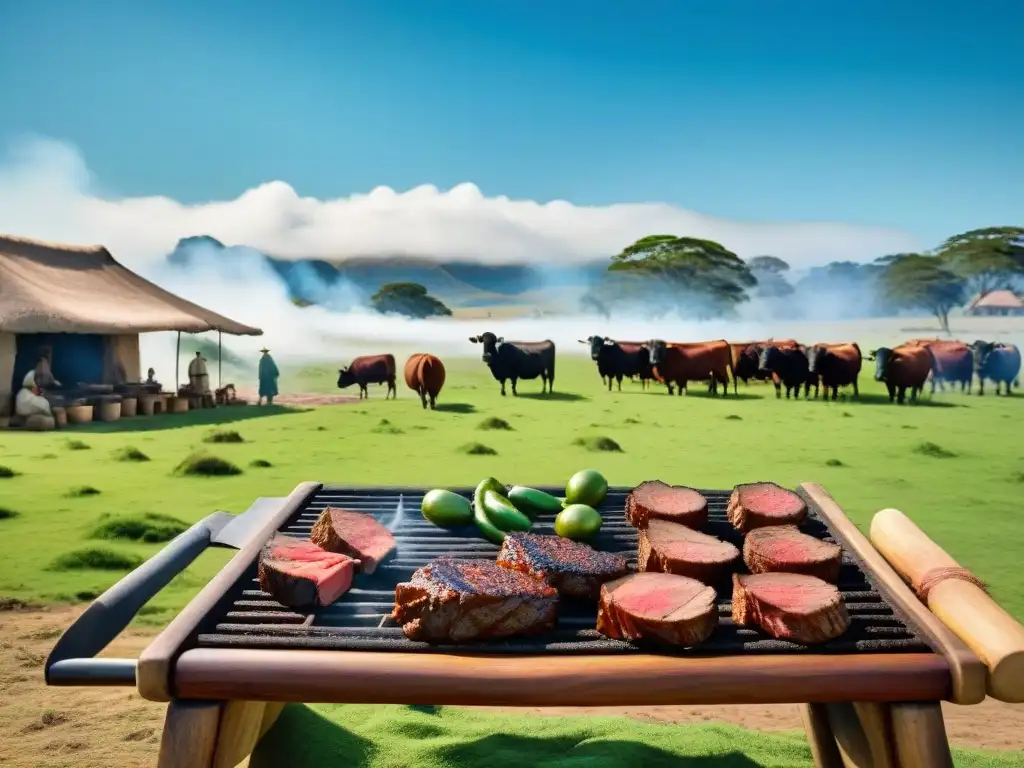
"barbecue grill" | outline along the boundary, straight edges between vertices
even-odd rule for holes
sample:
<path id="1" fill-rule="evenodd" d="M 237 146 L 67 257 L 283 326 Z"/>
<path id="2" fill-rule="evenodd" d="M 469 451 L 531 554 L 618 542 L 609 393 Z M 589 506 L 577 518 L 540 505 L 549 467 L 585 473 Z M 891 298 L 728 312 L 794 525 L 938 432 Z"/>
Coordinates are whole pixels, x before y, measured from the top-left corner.
<path id="1" fill-rule="evenodd" d="M 264 499 L 230 521 L 239 552 L 143 652 L 138 660 L 94 658 L 130 621 L 138 609 L 211 543 L 228 516 L 218 513 L 190 529 L 93 603 L 59 640 L 45 666 L 50 685 L 136 685 L 143 698 L 168 703 L 159 768 L 231 768 L 249 754 L 287 702 L 313 702 L 509 706 L 634 706 L 684 704 L 801 703 L 816 766 L 939 768 L 952 765 L 938 701 L 977 704 L 988 690 L 1004 700 L 1023 700 L 1024 630 L 1005 613 L 989 620 L 1004 636 L 990 643 L 969 627 L 954 634 L 922 602 L 820 486 L 805 483 L 798 490 L 810 509 L 804 532 L 840 544 L 845 552 L 839 586 L 851 617 L 851 628 L 838 639 L 813 648 L 773 639 L 761 631 L 732 625 L 729 582 L 718 587 L 720 625 L 709 640 L 694 650 L 656 651 L 601 637 L 595 630 L 595 607 L 562 604 L 556 630 L 546 635 L 445 647 L 410 641 L 390 619 L 395 586 L 436 556 L 493 557 L 498 549 L 471 530 L 440 530 L 423 520 L 418 509 L 426 489 L 336 487 L 304 482 L 285 499 Z M 358 574 L 351 590 L 332 606 L 307 615 L 284 607 L 258 587 L 258 551 L 275 531 L 306 539 L 319 514 L 327 505 L 366 512 L 393 528 L 398 548 L 372 575 Z M 594 546 L 635 559 L 636 533 L 623 519 L 626 488 L 612 488 L 600 510 L 606 521 Z M 702 491 L 710 502 L 707 532 L 742 547 L 742 539 L 724 517 L 730 491 Z M 928 568 L 928 584 L 954 583 L 991 602 L 951 559 L 941 574 Z M 553 515 L 539 515 L 534 532 L 553 533 Z M 903 556 L 900 572 L 914 574 L 914 558 Z M 471 498 L 472 488 L 452 489 Z"/>

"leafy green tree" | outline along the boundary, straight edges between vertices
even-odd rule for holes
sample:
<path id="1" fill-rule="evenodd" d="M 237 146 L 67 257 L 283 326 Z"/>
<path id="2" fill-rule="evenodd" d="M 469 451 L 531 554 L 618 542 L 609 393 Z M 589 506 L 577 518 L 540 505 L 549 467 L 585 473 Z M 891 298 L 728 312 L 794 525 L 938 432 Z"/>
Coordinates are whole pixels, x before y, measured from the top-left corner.
<path id="1" fill-rule="evenodd" d="M 949 311 L 965 302 L 966 284 L 964 279 L 951 270 L 941 257 L 918 254 L 898 254 L 890 258 L 881 275 L 881 283 L 886 297 L 895 307 L 927 310 L 937 318 L 943 331 L 949 332 Z"/>
<path id="2" fill-rule="evenodd" d="M 940 245 L 937 252 L 951 270 L 964 279 L 971 292 L 983 296 L 997 289 L 1012 288 L 1024 279 L 1024 228 L 1007 226 L 978 229 L 953 236 Z"/>
<path id="3" fill-rule="evenodd" d="M 372 305 L 376 311 L 385 314 L 399 314 L 415 318 L 425 318 L 435 316 L 452 316 L 451 310 L 439 300 L 429 295 L 426 288 L 418 283 L 401 282 L 384 284 L 371 299 Z"/>
<path id="4" fill-rule="evenodd" d="M 790 271 L 790 265 L 780 258 L 768 255 L 752 257 L 746 264 L 757 281 L 756 295 L 763 298 L 781 298 L 793 294 L 795 290 L 784 275 Z"/>
<path id="5" fill-rule="evenodd" d="M 676 308 L 694 310 L 699 316 L 731 310 L 747 299 L 746 289 L 756 287 L 757 281 L 746 264 L 734 253 L 714 241 L 668 235 L 651 235 L 637 241 L 613 257 L 608 271 L 613 275 L 640 277 L 653 291 L 650 300 L 661 303 L 669 300 Z"/>

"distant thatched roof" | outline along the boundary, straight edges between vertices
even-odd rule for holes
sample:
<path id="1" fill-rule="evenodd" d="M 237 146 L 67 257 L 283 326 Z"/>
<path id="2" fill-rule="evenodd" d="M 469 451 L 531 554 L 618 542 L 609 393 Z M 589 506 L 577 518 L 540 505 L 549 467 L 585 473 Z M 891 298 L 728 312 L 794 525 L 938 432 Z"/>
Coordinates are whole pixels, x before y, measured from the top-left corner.
<path id="1" fill-rule="evenodd" d="M 146 280 L 117 262 L 105 248 L 58 245 L 0 235 L 0 331 L 19 333 L 95 333 L 104 334 L 176 331 L 195 333 L 216 330 L 235 335 L 262 335 L 262 330 L 241 324 L 183 299 Z"/>
<path id="2" fill-rule="evenodd" d="M 969 305 L 967 309 L 969 311 L 980 308 L 1020 309 L 1024 308 L 1024 302 L 1013 292 L 1009 290 L 996 290 L 975 298 Z"/>

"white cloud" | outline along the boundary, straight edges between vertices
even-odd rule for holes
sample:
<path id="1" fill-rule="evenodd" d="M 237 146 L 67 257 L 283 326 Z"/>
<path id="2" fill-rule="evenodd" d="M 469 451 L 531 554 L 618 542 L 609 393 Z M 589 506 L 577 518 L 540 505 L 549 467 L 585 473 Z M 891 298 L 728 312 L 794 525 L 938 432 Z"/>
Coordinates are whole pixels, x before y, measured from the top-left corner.
<path id="1" fill-rule="evenodd" d="M 840 259 L 866 260 L 888 253 L 909 251 L 922 247 L 914 237 L 897 230 L 830 223 L 750 223 L 717 219 L 661 203 L 630 203 L 585 207 L 563 201 L 541 202 L 484 196 L 475 185 L 465 182 L 445 192 L 426 185 L 402 193 L 383 186 L 366 193 L 328 200 L 301 197 L 284 181 L 269 181 L 232 199 L 187 206 L 167 197 L 110 198 L 95 194 L 86 161 L 74 147 L 51 139 L 31 138 L 11 146 L 0 167 L 0 232 L 57 241 L 105 245 L 119 258 L 130 264 L 164 255 L 181 237 L 206 233 L 228 244 L 243 244 L 284 257 L 329 258 L 400 254 L 444 258 L 473 258 L 491 262 L 574 261 L 606 256 L 642 236 L 657 232 L 716 239 L 743 257 L 769 253 L 785 258 L 798 268 Z"/>

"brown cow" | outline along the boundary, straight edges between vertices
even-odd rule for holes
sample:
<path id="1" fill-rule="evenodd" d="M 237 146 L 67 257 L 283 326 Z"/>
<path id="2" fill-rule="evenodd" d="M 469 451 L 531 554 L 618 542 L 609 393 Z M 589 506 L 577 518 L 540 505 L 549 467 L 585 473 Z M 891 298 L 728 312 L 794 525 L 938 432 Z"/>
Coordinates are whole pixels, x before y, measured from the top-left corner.
<path id="1" fill-rule="evenodd" d="M 874 360 L 876 365 L 875 380 L 885 383 L 889 394 L 890 403 L 896 400 L 900 405 L 904 403 L 907 388 L 911 389 L 911 402 L 916 401 L 932 369 L 933 359 L 932 354 L 926 346 L 916 345 L 902 345 L 893 349 L 881 347 L 870 354 L 869 360 Z"/>
<path id="2" fill-rule="evenodd" d="M 927 348 L 932 356 L 931 393 L 935 393 L 937 385 L 940 390 L 944 390 L 944 384 L 949 383 L 954 387 L 959 382 L 962 392 L 970 393 L 974 374 L 974 353 L 970 346 L 960 341 L 933 339 L 914 339 L 906 342 L 905 346 L 921 346 Z"/>
<path id="3" fill-rule="evenodd" d="M 413 355 L 407 360 L 404 371 L 405 381 L 408 387 L 419 394 L 424 410 L 427 406 L 429 396 L 429 405 L 431 409 L 435 409 L 437 396 L 444 385 L 446 376 L 444 366 L 440 359 L 430 354 L 420 353 Z"/>
<path id="4" fill-rule="evenodd" d="M 817 376 L 824 389 L 824 399 L 828 399 L 829 392 L 831 388 L 831 400 L 837 400 L 839 388 L 852 385 L 854 396 L 859 396 L 858 379 L 862 364 L 862 353 L 857 343 L 839 343 L 837 344 L 816 344 L 808 348 L 807 352 L 810 375 Z"/>
<path id="5" fill-rule="evenodd" d="M 339 370 L 338 387 L 343 389 L 358 383 L 361 399 L 368 396 L 367 385 L 371 383 L 382 384 L 387 382 L 388 388 L 385 399 L 391 394 L 393 400 L 397 398 L 395 358 L 392 354 L 355 357 L 348 367 Z"/>
<path id="6" fill-rule="evenodd" d="M 728 391 L 728 386 L 732 373 L 732 352 L 729 344 L 723 340 L 693 343 L 669 343 L 659 340 L 653 340 L 647 343 L 652 371 L 657 379 L 667 385 L 669 394 L 673 394 L 673 385 L 679 386 L 679 395 L 684 394 L 689 381 L 710 381 L 710 392 L 717 395 L 718 384 L 723 384 L 724 396 Z"/>

